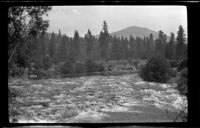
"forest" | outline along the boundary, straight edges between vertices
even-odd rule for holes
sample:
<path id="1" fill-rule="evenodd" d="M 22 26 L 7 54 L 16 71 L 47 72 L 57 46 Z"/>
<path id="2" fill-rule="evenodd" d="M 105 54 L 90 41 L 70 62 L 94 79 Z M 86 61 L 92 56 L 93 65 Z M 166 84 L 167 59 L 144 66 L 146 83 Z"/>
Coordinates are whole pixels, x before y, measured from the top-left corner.
<path id="1" fill-rule="evenodd" d="M 187 56 L 187 47 L 185 35 L 182 26 L 179 26 L 176 38 L 174 33 L 171 33 L 169 42 L 167 39 L 167 35 L 160 30 L 158 39 L 154 39 L 153 35 L 151 34 L 147 37 L 142 38 L 138 37 L 135 38 L 130 35 L 129 39 L 123 37 L 117 38 L 116 36 L 112 37 L 109 35 L 108 26 L 104 20 L 102 30 L 99 35 L 99 39 L 94 37 L 89 29 L 84 38 L 79 36 L 78 30 L 75 30 L 73 38 L 61 33 L 61 31 L 58 32 L 58 34 L 54 33 L 44 33 L 40 35 L 33 36 L 25 42 L 21 42 L 21 44 L 16 51 L 12 59 L 12 63 L 11 67 L 17 69 L 22 70 L 26 68 L 29 68 L 34 65 L 35 70 L 46 72 L 45 71 L 53 70 L 54 72 L 58 72 L 62 74 L 80 73 L 87 72 L 104 71 L 104 69 L 109 69 L 105 65 L 112 61 L 120 62 L 126 60 L 130 63 L 133 64 L 134 61 L 139 60 L 147 60 L 155 56 L 161 56 L 167 59 L 172 63 L 178 63 L 179 60 L 181 60 Z M 87 64 L 90 67 L 87 70 Z M 10 75 L 15 75 L 14 72 Z M 92 67 L 89 65 L 93 65 Z"/>

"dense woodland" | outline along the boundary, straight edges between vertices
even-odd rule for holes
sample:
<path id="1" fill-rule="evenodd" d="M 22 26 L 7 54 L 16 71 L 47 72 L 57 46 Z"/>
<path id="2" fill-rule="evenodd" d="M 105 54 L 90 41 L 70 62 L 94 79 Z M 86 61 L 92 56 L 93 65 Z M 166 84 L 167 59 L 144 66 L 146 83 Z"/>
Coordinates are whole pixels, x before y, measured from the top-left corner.
<path id="1" fill-rule="evenodd" d="M 14 64 L 18 67 L 29 67 L 31 63 L 35 64 L 37 68 L 46 69 L 50 68 L 52 64 L 59 64 L 67 61 L 76 62 L 80 61 L 81 62 L 85 61 L 89 59 L 96 61 L 120 60 L 148 59 L 156 55 L 162 56 L 168 59 L 181 59 L 187 55 L 187 45 L 185 42 L 185 35 L 182 26 L 179 26 L 176 38 L 174 33 L 171 33 L 169 42 L 165 33 L 159 30 L 159 35 L 158 39 L 154 39 L 153 35 L 151 34 L 148 36 L 143 38 L 137 37 L 135 38 L 130 35 L 129 39 L 123 37 L 119 38 L 109 36 L 108 27 L 106 21 L 104 21 L 102 31 L 101 31 L 98 39 L 94 37 L 89 29 L 84 38 L 80 37 L 78 31 L 75 31 L 73 38 L 66 36 L 68 35 L 62 34 L 60 30 L 58 34 L 53 33 L 49 34 L 45 33 L 45 34 L 38 36 L 33 36 L 28 42 L 24 42 L 17 50 L 14 59 L 12 60 Z"/>

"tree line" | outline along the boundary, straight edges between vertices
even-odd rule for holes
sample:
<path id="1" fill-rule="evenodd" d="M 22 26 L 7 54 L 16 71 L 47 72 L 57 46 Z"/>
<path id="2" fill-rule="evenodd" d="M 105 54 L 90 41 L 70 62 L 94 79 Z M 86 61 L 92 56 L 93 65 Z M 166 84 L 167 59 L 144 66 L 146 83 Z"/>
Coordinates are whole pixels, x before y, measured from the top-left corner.
<path id="1" fill-rule="evenodd" d="M 34 36 L 32 36 L 31 40 L 18 48 L 14 60 L 14 64 L 20 67 L 26 67 L 30 65 L 30 63 L 34 63 L 40 68 L 49 68 L 47 63 L 58 64 L 67 61 L 75 62 L 76 61 L 84 61 L 90 59 L 95 61 L 100 60 L 104 61 L 113 60 L 141 59 L 148 59 L 156 55 L 162 56 L 168 59 L 181 59 L 187 55 L 187 43 L 185 43 L 186 40 L 183 28 L 182 26 L 179 26 L 176 38 L 174 33 L 171 33 L 169 42 L 167 40 L 167 36 L 164 32 L 160 30 L 157 40 L 156 38 L 155 40 L 152 34 L 143 38 L 139 37 L 134 38 L 131 34 L 129 39 L 125 37 L 120 38 L 115 36 L 113 37 L 109 35 L 108 28 L 106 21 L 103 22 L 103 27 L 100 33 L 99 38 L 94 37 L 89 29 L 84 38 L 80 37 L 76 29 L 74 33 L 74 37 L 69 37 L 60 33 L 62 32 L 59 29 L 59 34 L 54 33 L 50 34 L 45 33 L 45 34 Z"/>

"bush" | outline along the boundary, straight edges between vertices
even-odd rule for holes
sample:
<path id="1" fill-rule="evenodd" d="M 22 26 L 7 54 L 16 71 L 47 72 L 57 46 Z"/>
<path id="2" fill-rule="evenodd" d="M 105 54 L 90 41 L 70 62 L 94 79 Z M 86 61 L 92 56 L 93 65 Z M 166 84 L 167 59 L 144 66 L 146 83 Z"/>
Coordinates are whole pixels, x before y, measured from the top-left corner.
<path id="1" fill-rule="evenodd" d="M 85 63 L 86 68 L 87 72 L 97 72 L 104 71 L 104 68 L 102 64 L 98 64 L 91 60 L 87 60 Z"/>
<path id="2" fill-rule="evenodd" d="M 51 59 L 48 55 L 46 55 L 43 60 L 43 68 L 46 70 L 50 68 L 52 64 Z"/>
<path id="3" fill-rule="evenodd" d="M 188 66 L 188 62 L 186 57 L 185 59 L 183 59 L 179 62 L 177 70 L 179 71 L 179 72 L 185 68 L 189 67 Z"/>
<path id="4" fill-rule="evenodd" d="M 145 66 L 143 67 L 142 68 L 140 72 L 140 76 L 141 76 L 143 80 L 151 82 L 159 82 L 164 83 L 168 81 L 171 76 L 171 69 L 169 64 L 166 59 L 165 59 L 161 57 L 153 57 L 153 58 L 149 60 Z"/>
<path id="5" fill-rule="evenodd" d="M 178 61 L 176 60 L 169 60 L 170 66 L 173 68 L 178 67 Z"/>
<path id="6" fill-rule="evenodd" d="M 73 63 L 69 62 L 71 61 L 67 61 L 59 67 L 59 72 L 62 74 L 72 74 L 74 72 L 74 68 Z"/>
<path id="7" fill-rule="evenodd" d="M 24 68 L 20 68 L 18 67 L 16 68 L 10 68 L 9 71 L 9 76 L 10 76 L 17 77 L 15 76 L 19 77 L 24 75 Z"/>
<path id="8" fill-rule="evenodd" d="M 135 60 L 132 62 L 134 66 L 137 66 L 139 62 L 139 60 Z"/>
<path id="9" fill-rule="evenodd" d="M 97 68 L 98 66 L 97 71 L 100 72 L 101 72 L 105 70 L 104 66 L 101 64 L 97 64 Z"/>
<path id="10" fill-rule="evenodd" d="M 145 67 L 146 63 L 145 61 L 138 61 L 137 65 L 136 66 L 137 71 L 139 74 L 144 67 Z"/>
<path id="11" fill-rule="evenodd" d="M 76 63 L 75 66 L 75 71 L 73 72 L 78 73 L 85 73 L 86 71 L 85 64 L 83 63 Z"/>
<path id="12" fill-rule="evenodd" d="M 188 91 L 188 84 L 187 86 L 188 78 L 188 69 L 186 68 L 184 68 L 180 73 L 179 79 L 177 81 L 177 88 L 181 94 L 182 94 L 186 95 Z"/>

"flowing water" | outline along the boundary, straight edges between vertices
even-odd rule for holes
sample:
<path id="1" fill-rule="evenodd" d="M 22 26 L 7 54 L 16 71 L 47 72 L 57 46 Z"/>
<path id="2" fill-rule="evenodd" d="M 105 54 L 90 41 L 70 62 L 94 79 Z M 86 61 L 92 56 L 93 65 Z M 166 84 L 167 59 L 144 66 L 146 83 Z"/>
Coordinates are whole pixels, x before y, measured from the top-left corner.
<path id="1" fill-rule="evenodd" d="M 174 120 L 180 111 L 187 106 L 187 102 L 186 97 L 180 95 L 176 89 L 175 91 L 176 84 L 163 84 L 143 81 L 137 74 L 128 74 L 130 75 L 110 76 L 88 76 L 76 78 L 54 79 L 36 80 L 14 79 L 9 79 L 9 87 L 11 91 L 18 92 L 20 93 L 14 97 L 9 97 L 9 107 L 9 118 L 10 122 L 29 123 L 78 123 L 121 122 L 169 122 Z"/>

